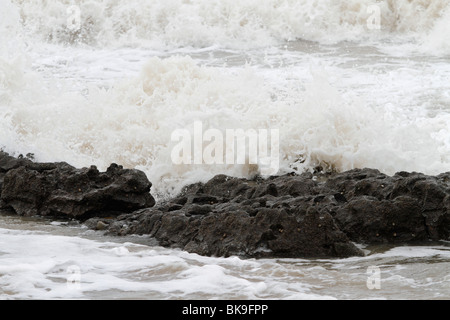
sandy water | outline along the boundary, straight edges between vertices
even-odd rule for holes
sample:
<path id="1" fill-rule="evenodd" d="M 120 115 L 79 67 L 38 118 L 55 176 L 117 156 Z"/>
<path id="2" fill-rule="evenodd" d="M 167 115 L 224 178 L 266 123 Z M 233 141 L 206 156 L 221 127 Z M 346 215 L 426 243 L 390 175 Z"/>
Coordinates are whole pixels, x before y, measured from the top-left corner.
<path id="1" fill-rule="evenodd" d="M 315 299 L 450 299 L 450 277 L 448 270 L 450 259 L 450 247 L 448 243 L 425 244 L 421 246 L 380 247 L 364 248 L 368 255 L 362 258 L 332 259 L 244 259 L 236 257 L 224 258 L 207 257 L 155 246 L 150 239 L 143 237 L 111 238 L 79 226 L 75 223 L 60 222 L 41 219 L 27 219 L 10 216 L 0 216 L 1 249 L 0 256 L 0 298 L 5 299 L 224 299 Z"/>

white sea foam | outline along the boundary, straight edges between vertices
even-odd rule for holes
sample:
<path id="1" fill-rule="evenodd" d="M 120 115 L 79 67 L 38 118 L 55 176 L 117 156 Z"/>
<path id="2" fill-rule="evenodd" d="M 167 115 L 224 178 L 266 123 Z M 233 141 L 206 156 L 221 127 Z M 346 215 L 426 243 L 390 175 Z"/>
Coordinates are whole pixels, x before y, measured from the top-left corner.
<path id="1" fill-rule="evenodd" d="M 204 257 L 182 251 L 128 242 L 114 242 L 80 229 L 72 229 L 71 235 L 61 235 L 64 231 L 54 226 L 33 225 L 33 230 L 26 231 L 12 228 L 12 224 L 3 222 L 0 231 L 0 299 L 115 299 L 119 298 L 130 299 L 344 299 L 377 298 L 407 299 L 419 296 L 429 298 L 444 298 L 449 279 L 445 272 L 450 257 L 448 247 L 443 246 L 423 247 L 401 247 L 363 257 L 336 260 L 270 259 L 256 260 L 252 259 Z M 381 271 L 381 290 L 369 290 L 366 286 L 368 276 L 367 271 L 370 266 L 378 266 Z"/>
<path id="2" fill-rule="evenodd" d="M 171 133 L 176 129 L 192 129 L 195 121 L 201 121 L 204 129 L 280 129 L 280 172 L 311 170 L 317 166 L 340 171 L 360 167 L 373 167 L 389 174 L 402 170 L 436 174 L 450 169 L 450 99 L 447 82 L 450 77 L 448 36 L 449 2 L 445 0 L 320 0 L 215 1 L 207 0 L 101 0 L 0 0 L 0 147 L 15 155 L 33 153 L 37 161 L 66 161 L 78 167 L 96 164 L 103 170 L 112 162 L 143 170 L 153 184 L 152 194 L 163 197 L 176 193 L 186 184 L 206 180 L 219 173 L 247 177 L 257 172 L 258 167 L 247 165 L 174 165 L 171 160 Z M 11 224 L 2 216 L 0 222 L 0 299 L 114 298 L 175 299 L 195 298 L 278 299 L 439 298 L 448 297 L 448 251 L 445 247 L 398 248 L 382 253 L 340 260 L 249 260 L 202 257 L 184 252 L 137 244 L 108 242 L 103 238 L 56 223 L 45 227 L 35 222 Z M 367 268 L 375 265 L 381 268 L 381 292 L 370 291 L 366 286 Z M 80 9 L 80 29 L 70 27 L 68 8 L 74 4 Z M 369 27 L 370 15 L 376 13 L 374 6 L 380 11 L 380 29 Z M 67 279 L 80 274 L 80 287 L 68 285 Z"/>
<path id="3" fill-rule="evenodd" d="M 258 299 L 276 297 L 309 299 L 314 298 L 328 298 L 310 292 L 310 286 L 301 282 L 293 283 L 285 280 L 277 281 L 264 278 L 264 272 L 259 272 L 261 268 L 270 268 L 271 262 L 262 263 L 252 260 L 209 258 L 187 253 L 177 250 L 169 250 L 130 243 L 117 243 L 91 240 L 74 236 L 58 236 L 44 232 L 30 232 L 26 235 L 23 231 L 4 229 L 0 230 L 0 299 L 97 299 L 109 299 L 121 295 L 125 297 L 141 299 L 188 299 L 197 297 L 234 299 Z M 262 273 L 258 277 L 253 272 Z"/>
<path id="4" fill-rule="evenodd" d="M 445 55 L 450 55 L 450 8 L 448 7 L 442 11 L 442 16 L 433 26 L 422 38 L 420 49 L 420 51 L 438 56 Z"/>
<path id="5" fill-rule="evenodd" d="M 175 129 L 192 128 L 195 121 L 201 121 L 205 130 L 211 128 L 222 130 L 240 128 L 266 129 L 275 128 L 280 130 L 281 173 L 292 170 L 304 171 L 319 166 L 340 171 L 360 167 L 373 167 L 390 174 L 403 170 L 420 171 L 431 174 L 447 171 L 449 163 L 448 132 L 450 116 L 444 113 L 438 117 L 427 117 L 419 103 L 408 111 L 408 106 L 376 103 L 370 99 L 383 99 L 366 92 L 363 97 L 341 92 L 349 88 L 332 86 L 324 71 L 314 71 L 305 82 L 305 71 L 299 70 L 299 79 L 286 81 L 280 90 L 280 77 L 287 71 L 282 69 L 271 73 L 254 68 L 225 68 L 200 66 L 190 57 L 174 56 L 166 59 L 150 58 L 136 77 L 118 81 L 108 90 L 88 86 L 89 93 L 69 92 L 47 86 L 37 73 L 29 72 L 21 61 L 1 61 L 0 70 L 2 104 L 0 110 L 2 117 L 2 145 L 9 151 L 35 154 L 39 161 L 65 160 L 79 167 L 95 164 L 104 169 L 112 162 L 144 170 L 154 185 L 154 191 L 158 193 L 178 192 L 182 185 L 200 180 L 204 181 L 221 172 L 236 176 L 248 176 L 257 172 L 257 168 L 246 165 L 175 165 L 170 158 L 175 142 L 171 142 L 171 134 Z"/>
<path id="6" fill-rule="evenodd" d="M 238 48 L 247 47 L 262 47 L 279 43 L 281 41 L 302 39 L 316 41 L 334 42 L 344 40 L 360 40 L 364 38 L 378 38 L 380 34 L 368 26 L 374 11 L 379 13 L 381 36 L 401 35 L 427 32 L 433 29 L 436 24 L 444 24 L 448 20 L 442 15 L 449 4 L 447 0 L 385 0 L 381 1 L 365 0 L 351 0 L 347 1 L 331 0 L 312 1 L 306 0 L 268 0 L 263 2 L 255 0 L 234 1 L 202 0 L 158 0 L 154 1 L 136 0 L 127 1 L 107 0 L 103 1 L 83 0 L 63 0 L 29 1 L 11 0 L 17 6 L 24 26 L 28 33 L 45 41 L 61 43 L 80 43 L 103 46 L 118 45 L 145 45 L 159 48 L 163 46 L 174 47 L 186 46 L 201 47 L 217 46 Z M 80 29 L 75 29 L 67 26 L 71 13 L 67 8 L 73 5 L 78 6 L 80 14 Z"/>

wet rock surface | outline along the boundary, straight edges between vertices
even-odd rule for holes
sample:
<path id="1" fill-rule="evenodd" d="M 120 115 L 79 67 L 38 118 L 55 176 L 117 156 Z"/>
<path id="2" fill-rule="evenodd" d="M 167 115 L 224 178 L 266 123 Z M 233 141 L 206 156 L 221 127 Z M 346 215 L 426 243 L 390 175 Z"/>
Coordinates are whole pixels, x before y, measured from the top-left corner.
<path id="1" fill-rule="evenodd" d="M 4 153 L 0 153 L 0 172 L 1 208 L 11 209 L 19 215 L 28 216 L 38 215 L 45 216 L 65 216 L 72 218 L 85 219 L 92 215 L 100 215 L 105 214 L 112 215 L 132 212 L 138 209 L 151 207 L 156 203 L 150 192 L 151 184 L 142 171 L 124 169 L 120 166 L 113 164 L 104 172 L 99 172 L 95 166 L 88 168 L 77 169 L 66 163 L 35 163 L 28 159 L 16 159 Z"/>
<path id="2" fill-rule="evenodd" d="M 137 170 L 126 170 L 114 164 L 104 173 L 100 173 L 95 167 L 76 169 L 66 164 L 36 164 L 26 159 L 15 159 L 0 153 L 0 177 L 2 206 L 23 215 L 65 215 L 81 219 L 90 228 L 111 235 L 146 235 L 157 240 L 161 246 L 177 248 L 202 255 L 225 256 L 237 255 L 248 257 L 346 257 L 364 254 L 354 243 L 367 244 L 411 244 L 450 239 L 450 173 L 444 173 L 437 176 L 403 172 L 390 176 L 373 169 L 356 169 L 341 173 L 317 174 L 306 173 L 299 175 L 290 174 L 266 178 L 242 179 L 219 174 L 206 183 L 196 183 L 185 188 L 181 194 L 169 200 L 156 204 L 149 192 L 151 185 L 143 173 Z M 114 212 L 107 217 L 100 212 Z"/>
<path id="3" fill-rule="evenodd" d="M 449 190 L 450 174 L 442 174 L 436 177 L 415 173 L 401 172 L 393 176 L 388 176 L 372 169 L 359 169 L 341 173 L 314 176 L 309 173 L 250 180 L 218 175 L 206 183 L 189 186 L 181 195 L 153 208 L 141 210 L 130 215 L 122 215 L 116 220 L 101 220 L 108 225 L 106 229 L 109 234 L 120 235 L 138 234 L 154 236 L 163 246 L 176 247 L 204 255 L 216 255 L 220 256 L 239 255 L 254 257 L 345 257 L 363 254 L 353 243 L 378 244 L 410 244 L 450 239 L 450 205 Z M 93 226 L 100 219 L 93 219 L 87 223 Z"/>

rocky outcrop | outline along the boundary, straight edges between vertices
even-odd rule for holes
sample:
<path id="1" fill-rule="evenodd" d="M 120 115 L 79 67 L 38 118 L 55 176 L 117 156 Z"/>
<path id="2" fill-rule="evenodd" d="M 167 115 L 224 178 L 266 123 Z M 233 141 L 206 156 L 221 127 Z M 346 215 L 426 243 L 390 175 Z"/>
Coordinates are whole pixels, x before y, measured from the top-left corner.
<path id="1" fill-rule="evenodd" d="M 346 233 L 353 241 L 371 243 L 380 243 L 413 242 L 431 240 L 447 240 L 450 236 L 450 172 L 436 176 L 429 176 L 419 173 L 412 173 L 400 172 L 391 177 L 382 174 L 374 170 L 353 170 L 351 174 L 341 173 L 329 180 L 325 185 L 341 192 L 347 200 L 344 204 L 335 210 L 334 216 L 342 231 Z"/>
<path id="2" fill-rule="evenodd" d="M 163 246 L 174 247 L 203 255 L 225 256 L 236 255 L 248 257 L 346 257 L 364 254 L 354 243 L 371 244 L 410 244 L 450 239 L 450 173 L 433 176 L 416 173 L 400 172 L 391 177 L 373 169 L 356 169 L 341 173 L 321 174 L 304 173 L 300 175 L 290 174 L 266 178 L 242 179 L 221 175 L 215 177 L 206 183 L 197 183 L 187 187 L 176 197 L 157 204 L 149 193 L 151 185 L 143 173 L 137 170 L 127 170 L 113 164 L 102 174 L 95 167 L 76 169 L 65 163 L 39 164 L 26 159 L 16 159 L 0 153 L 0 176 L 1 206 L 11 208 L 20 215 L 63 215 L 83 220 L 88 227 L 113 235 L 146 235 L 157 240 Z"/>
<path id="3" fill-rule="evenodd" d="M 99 172 L 95 166 L 88 168 L 77 169 L 65 163 L 35 163 L 28 159 L 22 158 L 16 159 L 0 151 L 0 173 L 1 207 L 11 209 L 19 215 L 30 216 L 34 215 L 49 216 L 66 216 L 70 218 L 86 219 L 92 215 L 109 214 L 107 215 L 121 214 L 153 206 L 156 202 L 150 193 L 151 184 L 142 171 L 125 169 L 113 163 L 105 172 Z"/>
<path id="4" fill-rule="evenodd" d="M 224 206 L 207 213 L 203 209 L 206 205 L 197 207 L 202 210 L 191 209 L 189 214 L 183 209 L 171 211 L 164 211 L 157 209 L 145 209 L 130 215 L 119 216 L 118 220 L 110 221 L 98 218 L 90 220 L 86 223 L 95 229 L 100 221 L 104 225 L 108 225 L 107 229 L 109 234 L 119 235 L 136 234 L 147 234 L 157 239 L 161 245 L 171 247 L 180 248 L 187 251 L 209 256 L 225 256 L 236 255 L 248 257 L 345 257 L 363 254 L 336 225 L 332 217 L 327 214 L 323 214 L 312 208 L 308 209 L 303 216 L 293 215 L 284 210 L 265 208 L 259 208 L 250 211 L 248 207 L 241 208 Z"/>
<path id="5" fill-rule="evenodd" d="M 250 180 L 218 175 L 205 184 L 195 184 L 189 187 L 179 196 L 155 207 L 126 215 L 119 216 L 117 220 L 93 219 L 87 223 L 94 229 L 99 221 L 110 235 L 147 234 L 156 239 L 164 246 L 176 247 L 204 255 L 241 255 L 253 257 L 345 257 L 363 254 L 352 242 L 371 244 L 386 243 L 392 244 L 415 243 L 432 240 L 447 240 L 450 235 L 450 173 L 434 177 L 416 173 L 399 173 L 391 177 L 370 168 L 339 173 L 313 176 L 309 173 Z"/>

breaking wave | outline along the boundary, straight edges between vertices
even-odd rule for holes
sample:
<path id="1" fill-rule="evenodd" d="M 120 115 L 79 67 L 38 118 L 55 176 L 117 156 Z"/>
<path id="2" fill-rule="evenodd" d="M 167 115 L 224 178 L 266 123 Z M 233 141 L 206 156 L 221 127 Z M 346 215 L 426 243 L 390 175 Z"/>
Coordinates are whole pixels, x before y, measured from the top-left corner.
<path id="1" fill-rule="evenodd" d="M 340 171 L 360 167 L 374 167 L 391 174 L 403 170 L 418 170 L 428 173 L 439 173 L 449 167 L 449 143 L 446 139 L 450 125 L 450 117 L 420 117 L 389 106 L 371 106 L 363 98 L 347 97 L 330 84 L 323 73 L 313 71 L 312 80 L 304 85 L 288 85 L 281 90 L 278 84 L 251 67 L 237 69 L 199 66 L 191 57 L 174 56 L 166 59 L 152 58 L 144 65 L 139 76 L 119 81 L 110 89 L 92 88 L 85 94 L 50 89 L 33 73 L 27 75 L 21 63 L 0 61 L 0 79 L 5 79 L 0 84 L 0 107 L 2 142 L 7 151 L 33 152 L 40 161 L 65 160 L 77 166 L 87 166 L 93 163 L 104 169 L 113 162 L 144 170 L 154 185 L 155 193 L 178 192 L 182 184 L 204 181 L 219 173 L 224 173 L 236 176 L 246 176 L 257 173 L 251 165 L 175 165 L 171 160 L 171 152 L 174 146 L 170 136 L 175 129 L 185 128 L 191 130 L 194 121 L 201 121 L 205 130 L 211 128 L 222 130 L 234 128 L 280 129 L 280 172 L 312 170 L 317 166 Z"/>
<path id="2" fill-rule="evenodd" d="M 350 0 L 346 1 L 334 0 L 269 0 L 265 1 L 251 0 L 238 1 L 228 0 L 158 0 L 151 1 L 141 0 L 120 1 L 116 0 L 30 0 L 2 0 L 2 7 L 12 7 L 10 1 L 14 6 L 26 34 L 30 37 L 36 37 L 48 42 L 102 46 L 131 46 L 144 44 L 150 47 L 206 47 L 215 46 L 230 48 L 261 47 L 286 41 L 302 39 L 311 41 L 330 42 L 400 36 L 407 36 L 422 42 L 443 28 L 447 29 L 449 1 L 443 0 Z M 371 27 L 374 20 L 379 22 L 379 29 Z"/>

